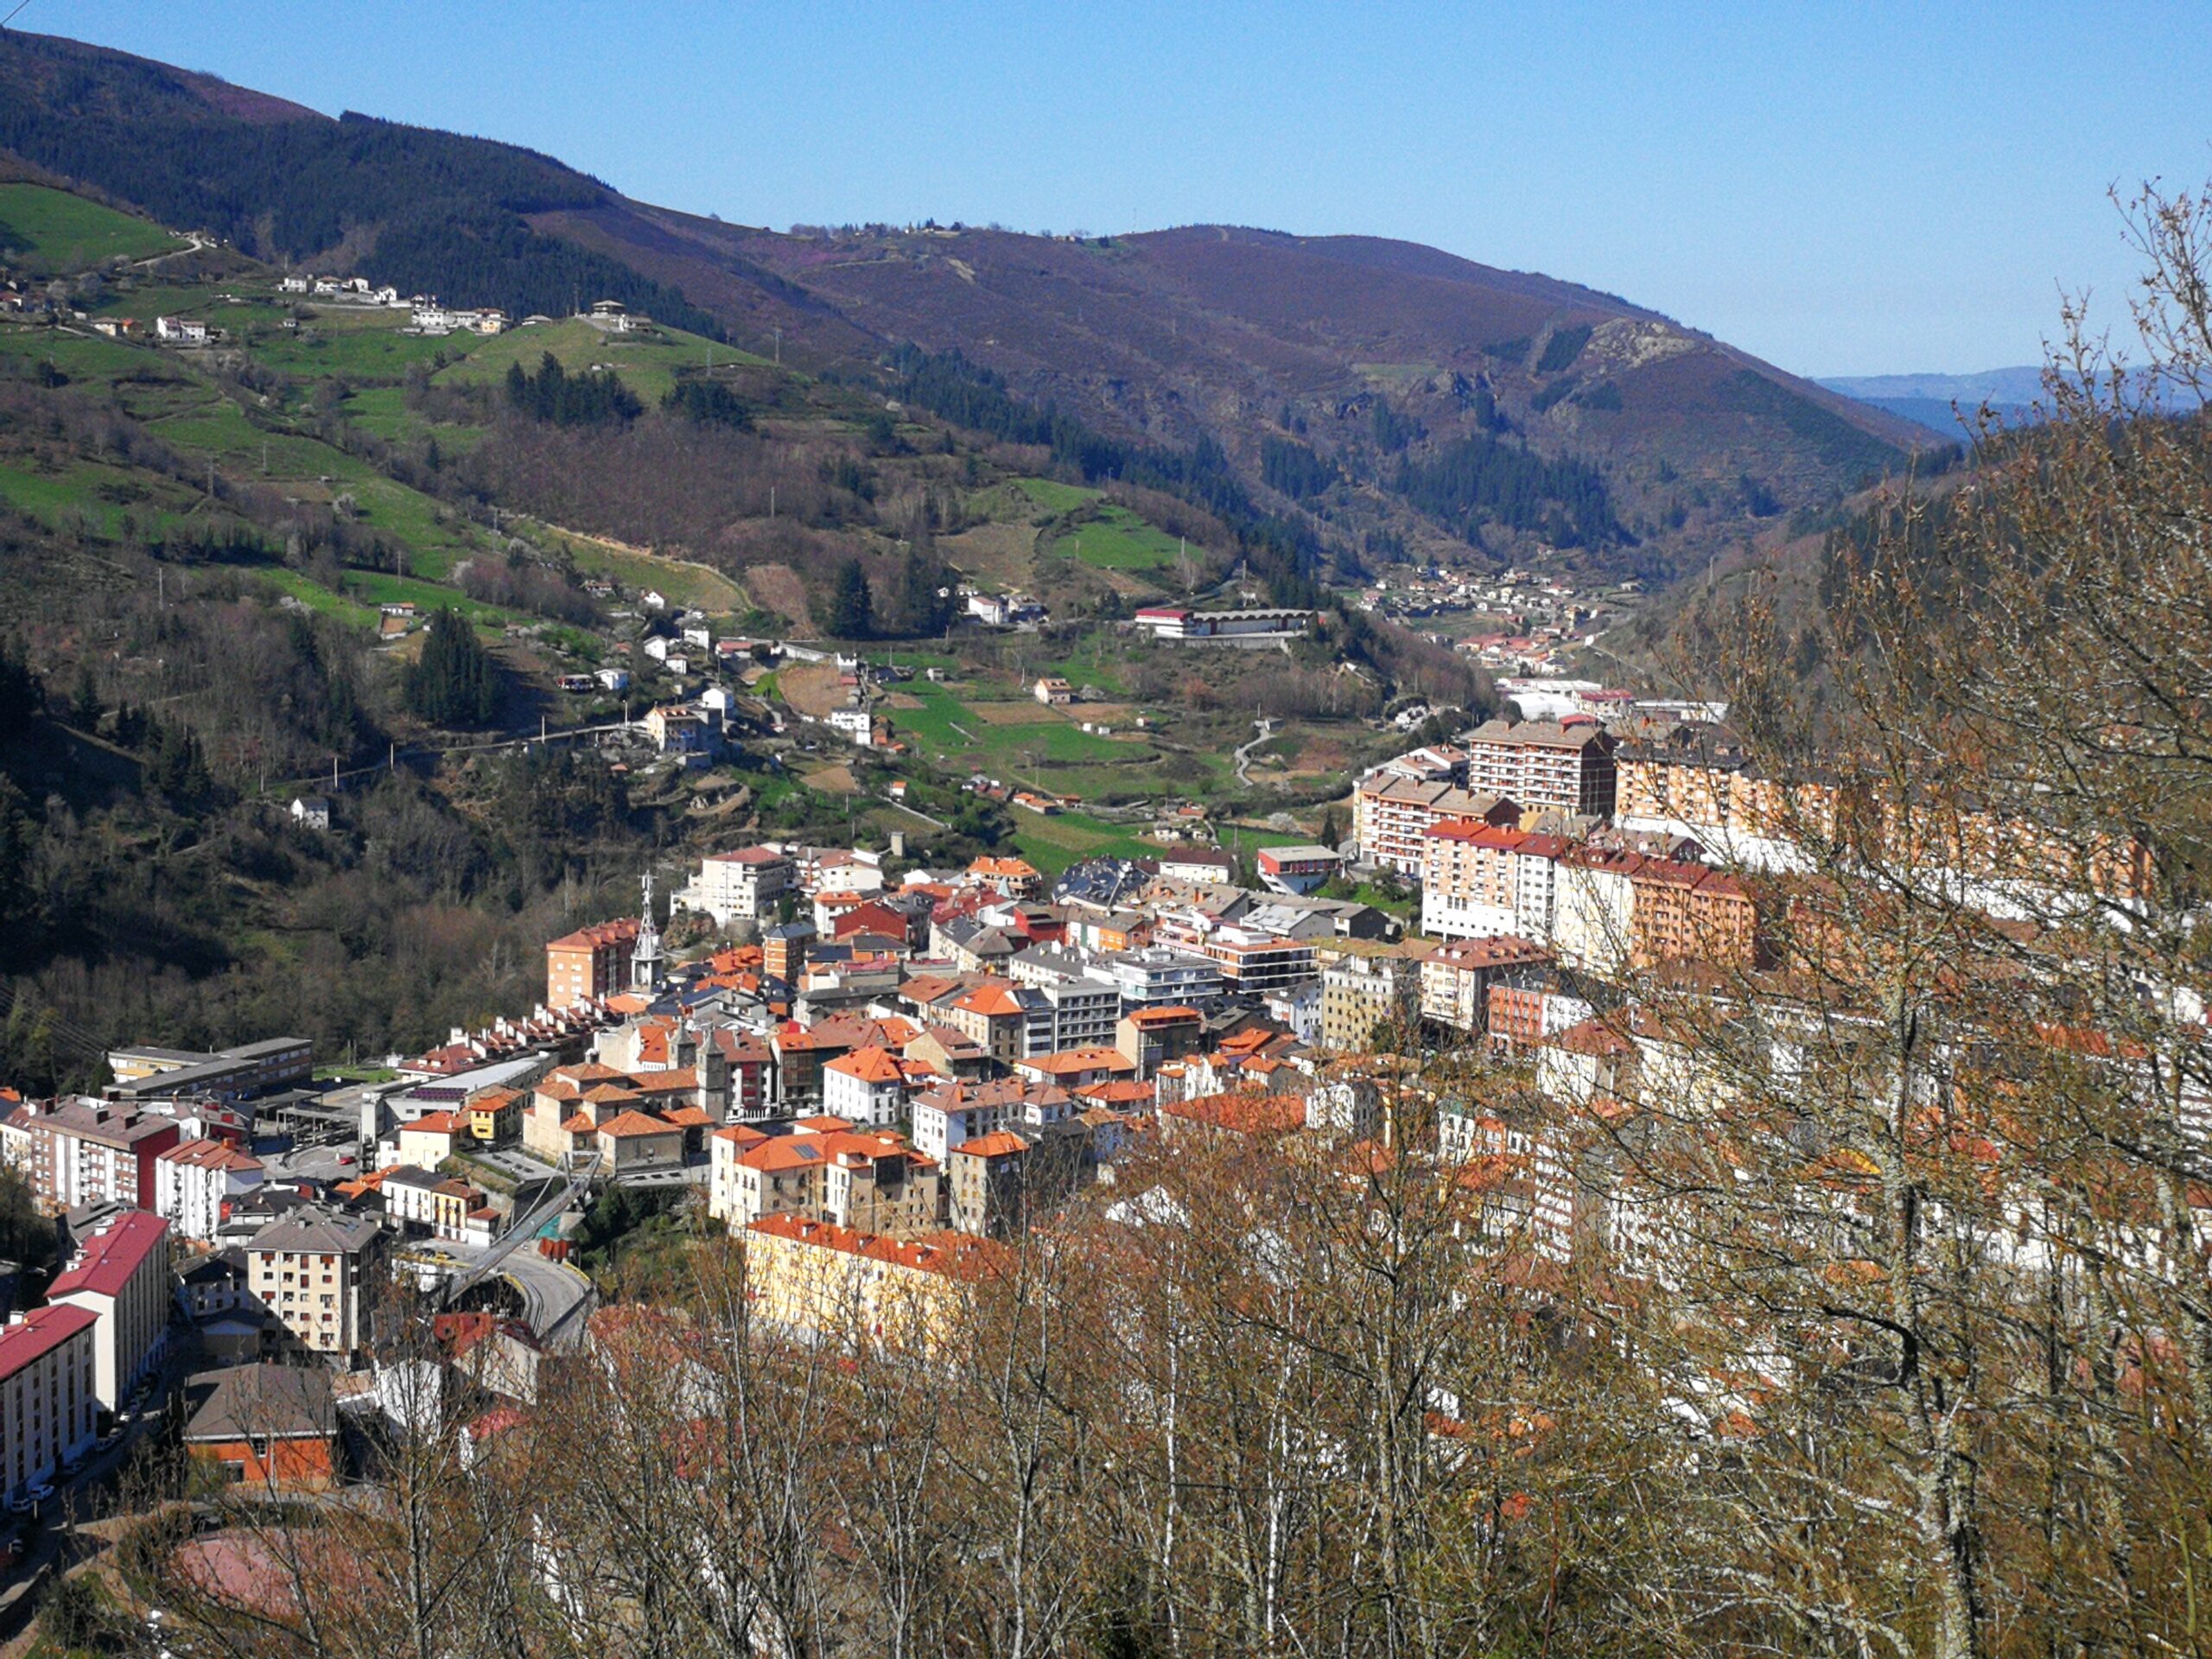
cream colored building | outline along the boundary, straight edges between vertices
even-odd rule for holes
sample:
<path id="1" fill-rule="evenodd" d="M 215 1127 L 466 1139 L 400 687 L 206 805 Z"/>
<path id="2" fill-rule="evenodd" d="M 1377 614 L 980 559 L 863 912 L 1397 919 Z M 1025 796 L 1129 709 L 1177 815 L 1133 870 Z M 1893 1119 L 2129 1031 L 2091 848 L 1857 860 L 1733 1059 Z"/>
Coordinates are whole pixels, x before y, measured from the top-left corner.
<path id="1" fill-rule="evenodd" d="M 95 1315 L 95 1395 L 98 1404 L 111 1412 L 155 1364 L 166 1340 L 174 1281 L 168 1265 L 168 1222 L 146 1211 L 130 1211 L 113 1217 L 85 1238 L 75 1258 L 47 1289 L 51 1303 L 79 1306 Z"/>
<path id="2" fill-rule="evenodd" d="M 985 1242 L 951 1234 L 905 1243 L 823 1223 L 784 1216 L 764 1219 L 740 1230 L 748 1293 L 755 1315 L 798 1335 L 929 1352 L 958 1340 L 960 1319 L 974 1275 L 988 1271 L 1001 1254 Z"/>
<path id="3" fill-rule="evenodd" d="M 369 1335 L 367 1318 L 378 1283 L 385 1235 L 373 1221 L 345 1217 L 330 1211 L 306 1209 L 260 1231 L 246 1246 L 249 1290 L 304 1347 L 321 1354 L 346 1356 L 365 1344 Z"/>

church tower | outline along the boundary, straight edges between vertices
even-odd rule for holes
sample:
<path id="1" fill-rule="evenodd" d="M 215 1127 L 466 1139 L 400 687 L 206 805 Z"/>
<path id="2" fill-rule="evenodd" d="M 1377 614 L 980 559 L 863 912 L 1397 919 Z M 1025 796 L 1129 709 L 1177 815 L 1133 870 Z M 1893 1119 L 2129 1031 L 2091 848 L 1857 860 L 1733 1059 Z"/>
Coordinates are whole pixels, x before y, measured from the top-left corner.
<path id="1" fill-rule="evenodd" d="M 632 990 L 646 995 L 655 994 L 664 986 L 665 965 L 659 931 L 655 923 L 652 875 L 649 868 L 643 878 L 643 906 L 638 937 L 632 960 Z"/>

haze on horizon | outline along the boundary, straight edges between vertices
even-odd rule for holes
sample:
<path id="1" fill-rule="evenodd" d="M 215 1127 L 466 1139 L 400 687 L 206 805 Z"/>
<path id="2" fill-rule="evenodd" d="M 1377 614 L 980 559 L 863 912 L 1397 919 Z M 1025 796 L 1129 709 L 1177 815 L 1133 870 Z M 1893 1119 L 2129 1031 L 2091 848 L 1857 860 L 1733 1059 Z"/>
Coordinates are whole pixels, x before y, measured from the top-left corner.
<path id="1" fill-rule="evenodd" d="M 347 108 L 541 149 L 645 200 L 753 224 L 950 220 L 1101 234 L 1205 221 L 1398 238 L 1613 291 L 1803 374 L 1966 373 L 2035 361 L 2056 327 L 2061 292 L 2091 291 L 2094 317 L 2117 330 L 2138 270 L 2107 192 L 2154 177 L 2190 189 L 2212 172 L 2207 127 L 2184 92 L 2212 71 L 2212 33 L 2184 6 L 2143 4 L 2088 21 L 2052 4 L 1981 9 L 1715 7 L 1693 25 L 1613 4 L 1553 5 L 1503 16 L 1438 6 L 1114 7 L 758 9 L 674 3 L 639 12 L 573 3 L 437 7 L 410 0 L 323 15 L 313 29 L 273 27 L 264 8 L 213 5 L 180 36 L 174 9 L 143 0 L 32 0 L 15 27 L 69 35 L 205 71 L 334 113 Z"/>

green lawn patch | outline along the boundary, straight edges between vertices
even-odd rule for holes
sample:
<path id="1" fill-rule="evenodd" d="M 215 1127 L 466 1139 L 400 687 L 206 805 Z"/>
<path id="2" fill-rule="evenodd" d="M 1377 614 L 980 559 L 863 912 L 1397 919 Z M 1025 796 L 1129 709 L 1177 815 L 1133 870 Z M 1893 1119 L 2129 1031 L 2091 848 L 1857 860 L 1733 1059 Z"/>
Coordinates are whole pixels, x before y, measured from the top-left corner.
<path id="1" fill-rule="evenodd" d="M 0 184 L 0 247 L 12 251 L 13 262 L 45 274 L 73 272 L 119 257 L 142 259 L 182 247 L 181 239 L 157 225 L 60 190 L 28 183 Z"/>
<path id="2" fill-rule="evenodd" d="M 1143 572 L 1173 567 L 1180 551 L 1179 542 L 1125 508 L 1111 504 L 1102 504 L 1084 522 L 1054 537 L 1044 550 L 1071 557 L 1094 568 Z"/>
<path id="3" fill-rule="evenodd" d="M 1010 480 L 1011 486 L 1035 505 L 1054 514 L 1066 513 L 1101 499 L 1100 493 L 1095 490 L 1040 478 L 1024 478 Z"/>
<path id="4" fill-rule="evenodd" d="M 608 579 L 633 590 L 656 589 L 677 606 L 698 608 L 715 615 L 733 615 L 750 607 L 750 597 L 736 582 L 709 568 L 642 550 L 620 548 L 590 538 L 550 532 L 545 538 L 550 546 L 566 553 L 577 571 Z"/>
<path id="5" fill-rule="evenodd" d="M 679 370 L 704 370 L 710 354 L 716 365 L 773 366 L 768 360 L 683 331 L 656 327 L 652 332 L 625 335 L 606 333 L 582 321 L 570 320 L 513 329 L 479 343 L 463 360 L 442 372 L 440 378 L 454 381 L 500 381 L 516 363 L 532 372 L 549 352 L 572 373 L 600 364 L 616 371 L 627 386 L 649 404 L 657 403 L 674 385 Z"/>

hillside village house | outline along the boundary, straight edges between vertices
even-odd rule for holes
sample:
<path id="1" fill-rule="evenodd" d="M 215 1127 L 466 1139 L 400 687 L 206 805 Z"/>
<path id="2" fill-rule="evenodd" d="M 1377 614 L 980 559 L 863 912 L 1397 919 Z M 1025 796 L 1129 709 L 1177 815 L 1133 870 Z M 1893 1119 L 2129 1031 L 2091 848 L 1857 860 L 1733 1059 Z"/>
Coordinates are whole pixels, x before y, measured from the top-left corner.
<path id="1" fill-rule="evenodd" d="M 711 915 L 718 927 L 727 929 L 740 920 L 758 923 L 775 912 L 776 901 L 796 887 L 795 862 L 790 856 L 767 847 L 756 846 L 706 856 L 690 883 L 676 893 L 674 901 L 677 908 Z"/>

